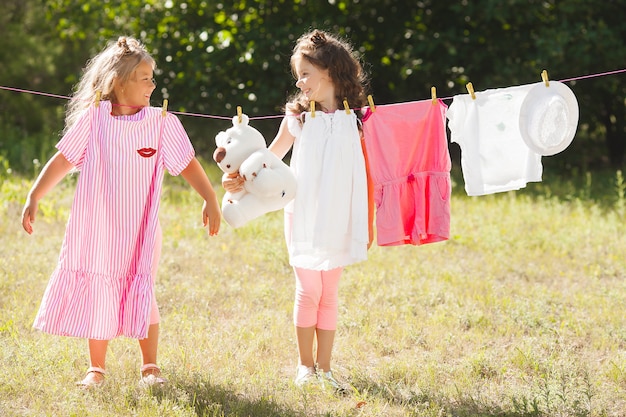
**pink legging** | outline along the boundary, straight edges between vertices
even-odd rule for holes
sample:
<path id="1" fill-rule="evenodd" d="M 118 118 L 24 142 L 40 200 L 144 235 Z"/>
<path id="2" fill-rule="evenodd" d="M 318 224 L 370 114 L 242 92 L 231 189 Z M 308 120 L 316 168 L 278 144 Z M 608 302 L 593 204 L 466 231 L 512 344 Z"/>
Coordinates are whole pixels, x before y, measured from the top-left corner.
<path id="1" fill-rule="evenodd" d="M 338 291 L 339 281 L 343 268 L 338 268 L 327 271 L 320 271 L 298 268 L 294 268 L 296 280 L 296 285 L 294 309 L 294 322 L 296 326 L 305 328 L 314 326 L 319 329 L 326 330 L 336 330 L 338 315 Z"/>
<path id="2" fill-rule="evenodd" d="M 311 270 L 294 267 L 296 283 L 294 310 L 294 326 L 306 328 L 314 326 L 322 330 L 336 330 L 338 315 L 338 291 L 339 281 L 343 268 L 341 267 L 326 271 Z M 285 210 L 284 225 L 285 240 L 289 246 L 292 229 L 292 214 Z"/>

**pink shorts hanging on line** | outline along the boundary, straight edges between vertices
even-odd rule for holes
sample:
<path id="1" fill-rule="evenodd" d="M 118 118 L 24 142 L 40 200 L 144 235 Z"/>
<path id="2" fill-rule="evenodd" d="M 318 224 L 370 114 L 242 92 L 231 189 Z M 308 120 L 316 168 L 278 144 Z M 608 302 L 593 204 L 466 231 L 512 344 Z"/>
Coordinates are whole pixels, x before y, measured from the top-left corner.
<path id="1" fill-rule="evenodd" d="M 451 185 L 450 176 L 451 164 L 445 127 L 445 113 L 448 107 L 439 99 L 435 104 L 430 100 L 376 106 L 375 111 L 367 110 L 363 123 L 364 137 L 369 159 L 370 172 L 375 188 L 377 245 L 384 246 L 409 244 L 418 245 L 448 240 L 450 232 L 450 205 Z"/>

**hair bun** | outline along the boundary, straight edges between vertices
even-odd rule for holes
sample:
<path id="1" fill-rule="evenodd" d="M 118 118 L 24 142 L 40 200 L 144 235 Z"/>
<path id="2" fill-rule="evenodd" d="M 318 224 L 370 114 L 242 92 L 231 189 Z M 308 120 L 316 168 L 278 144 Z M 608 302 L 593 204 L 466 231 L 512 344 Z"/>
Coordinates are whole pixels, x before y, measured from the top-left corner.
<path id="1" fill-rule="evenodd" d="M 122 50 L 122 54 L 127 54 L 131 52 L 130 48 L 128 44 L 127 39 L 126 37 L 120 37 L 117 42 L 118 48 L 119 46 Z"/>
<path id="2" fill-rule="evenodd" d="M 316 30 L 311 36 L 311 42 L 316 46 L 321 46 L 325 44 L 326 44 L 327 40 L 326 35 L 322 32 L 318 30 Z"/>

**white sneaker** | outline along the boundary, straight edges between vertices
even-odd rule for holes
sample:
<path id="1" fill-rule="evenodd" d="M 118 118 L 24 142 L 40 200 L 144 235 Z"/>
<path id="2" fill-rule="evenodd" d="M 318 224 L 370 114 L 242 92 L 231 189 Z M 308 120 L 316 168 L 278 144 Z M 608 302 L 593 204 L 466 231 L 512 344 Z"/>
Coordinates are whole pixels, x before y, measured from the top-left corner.
<path id="1" fill-rule="evenodd" d="M 314 367 L 308 367 L 304 365 L 298 365 L 296 377 L 294 382 L 297 386 L 301 387 L 315 380 L 316 378 L 316 371 Z"/>
<path id="2" fill-rule="evenodd" d="M 321 383 L 324 388 L 328 387 L 334 390 L 340 394 L 347 394 L 348 390 L 341 384 L 335 379 L 331 371 L 326 372 L 320 371 L 317 376 Z"/>

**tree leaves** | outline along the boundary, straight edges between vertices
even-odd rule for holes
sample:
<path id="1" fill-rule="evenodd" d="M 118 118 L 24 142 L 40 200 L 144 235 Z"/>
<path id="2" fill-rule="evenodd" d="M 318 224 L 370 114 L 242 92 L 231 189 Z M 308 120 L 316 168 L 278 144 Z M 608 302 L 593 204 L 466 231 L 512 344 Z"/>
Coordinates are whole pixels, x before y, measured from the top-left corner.
<path id="1" fill-rule="evenodd" d="M 15 45 L 20 36 L 40 46 L 47 58 L 45 90 L 69 93 L 87 59 L 120 34 L 140 37 L 157 59 L 159 87 L 153 96 L 156 106 L 164 98 L 170 99 L 170 109 L 225 116 L 231 116 L 238 104 L 250 115 L 279 114 L 286 99 L 295 89 L 289 68 L 289 58 L 295 39 L 312 28 L 329 30 L 347 38 L 363 58 L 371 78 L 371 88 L 376 102 L 381 104 L 430 98 L 430 86 L 436 86 L 440 98 L 465 93 L 465 84 L 470 81 L 480 90 L 540 81 L 540 73 L 544 68 L 556 79 L 621 68 L 626 60 L 626 21 L 623 7 L 617 1 L 567 0 L 487 0 L 448 2 L 429 0 L 406 2 L 391 0 L 332 0 L 319 2 L 287 0 L 236 0 L 232 2 L 155 0 L 57 0 L 46 2 L 45 14 L 34 12 L 41 7 L 35 0 L 9 0 L 3 22 L 13 13 L 34 17 L 41 26 L 52 32 L 2 31 L 8 45 Z M 624 142 L 624 79 L 623 75 L 571 84 L 581 105 L 581 124 L 585 125 L 575 143 L 604 140 L 597 132 L 610 132 Z M 184 122 L 199 149 L 206 152 L 213 146 L 212 136 L 224 126 L 201 119 L 185 118 Z M 33 54 L 2 47 L 24 66 Z M 267 122 L 258 127 L 270 139 L 276 133 L 276 122 Z M 620 165 L 624 152 L 615 147 L 610 154 L 613 164 Z M 10 75 L 5 84 L 18 79 L 18 75 Z"/>

